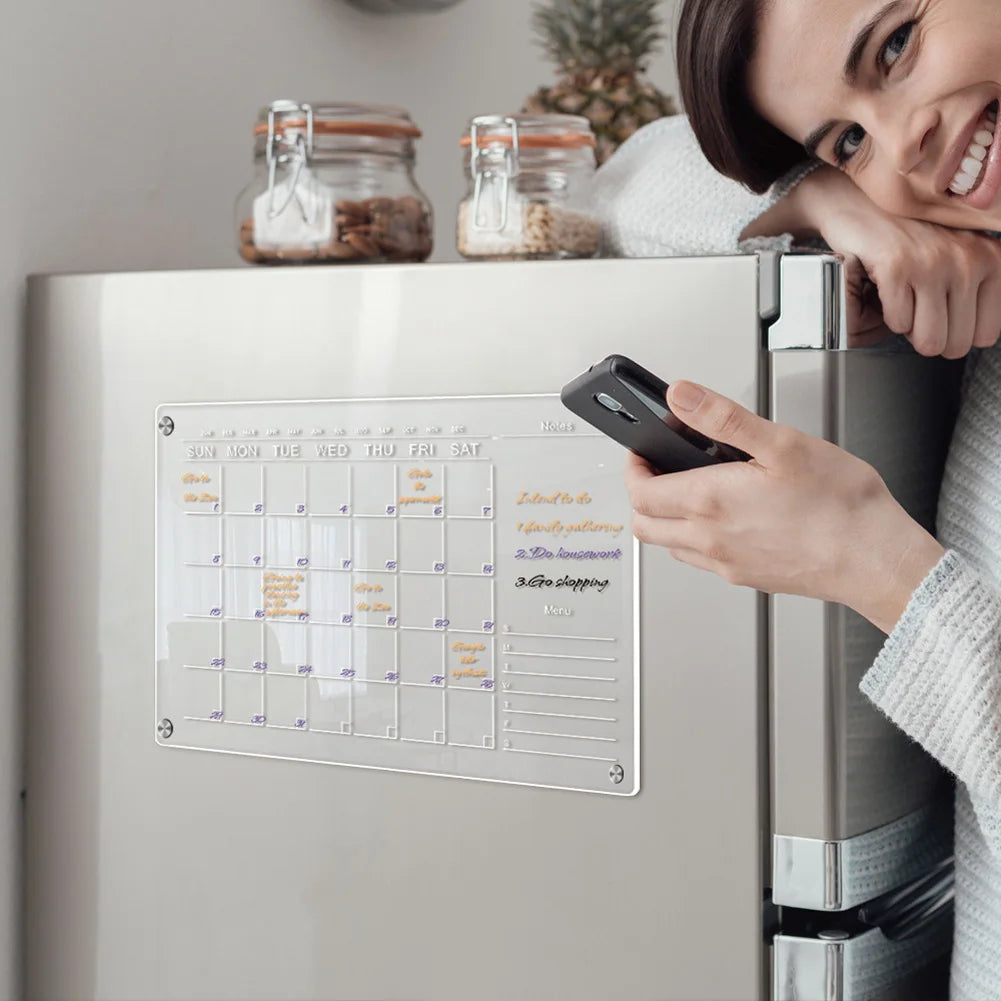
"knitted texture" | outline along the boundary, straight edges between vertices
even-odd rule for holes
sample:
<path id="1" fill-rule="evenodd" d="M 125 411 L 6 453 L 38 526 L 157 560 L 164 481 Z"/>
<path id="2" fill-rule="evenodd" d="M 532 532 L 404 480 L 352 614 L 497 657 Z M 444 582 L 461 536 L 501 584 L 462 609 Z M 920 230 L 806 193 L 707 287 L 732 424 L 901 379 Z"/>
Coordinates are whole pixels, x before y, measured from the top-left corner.
<path id="1" fill-rule="evenodd" d="M 972 354 L 968 363 L 960 415 L 952 441 L 940 495 L 937 536 L 948 551 L 913 594 L 906 609 L 860 686 L 876 706 L 958 778 L 955 814 L 956 916 L 950 995 L 953 1001 L 1001 1001 L 1001 345 Z M 605 254 L 638 257 L 730 254 L 764 248 L 789 249 L 790 236 L 740 243 L 739 234 L 809 172 L 810 164 L 796 169 L 760 197 L 716 173 L 702 156 L 686 119 L 677 115 L 641 129 L 598 171 L 595 188 Z"/>
<path id="2" fill-rule="evenodd" d="M 660 119 L 634 133 L 595 174 L 594 197 L 602 224 L 602 253 L 607 256 L 642 257 L 699 256 L 768 249 L 789 250 L 792 237 L 756 238 L 740 243 L 739 234 L 816 166 L 813 162 L 794 169 L 763 195 L 757 195 L 718 174 L 705 159 L 696 142 L 687 118 L 681 115 Z"/>
<path id="3" fill-rule="evenodd" d="M 972 358 L 940 495 L 937 534 L 948 551 L 912 596 L 904 614 L 861 683 L 862 691 L 889 717 L 957 776 L 955 836 L 956 876 L 956 911 L 951 998 L 978 1001 L 1001 998 L 1001 348 L 993 347 Z"/>

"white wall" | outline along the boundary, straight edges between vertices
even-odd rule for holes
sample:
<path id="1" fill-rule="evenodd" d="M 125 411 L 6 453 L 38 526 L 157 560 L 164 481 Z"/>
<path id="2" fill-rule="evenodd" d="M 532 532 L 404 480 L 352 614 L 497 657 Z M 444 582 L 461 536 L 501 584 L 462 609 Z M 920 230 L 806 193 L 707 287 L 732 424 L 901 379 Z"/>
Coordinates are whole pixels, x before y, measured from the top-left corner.
<path id="1" fill-rule="evenodd" d="M 418 147 L 418 176 L 438 211 L 436 260 L 454 260 L 453 217 L 463 184 L 457 141 L 470 115 L 518 108 L 525 95 L 554 76 L 532 39 L 529 23 L 530 0 L 467 0 L 439 14 L 380 17 L 361 12 L 338 0 L 174 0 L 157 3 L 130 0 L 91 0 L 86 4 L 32 0 L 12 8 L 14 94 L 4 96 L 19 123 L 23 154 L 16 165 L 18 257 L 23 270 L 235 266 L 240 263 L 232 248 L 232 202 L 251 173 L 251 132 L 257 109 L 276 97 L 365 100 L 406 105 L 425 134 Z M 669 57 L 661 53 L 650 74 L 667 89 L 674 89 Z"/>
<path id="2" fill-rule="evenodd" d="M 85 3 L 49 0 L 3 0 L 0 40 L 0 93 L 4 99 L 5 148 L 0 158 L 2 229 L 0 237 L 0 451 L 7 475 L 0 476 L 0 817 L 0 998 L 16 995 L 17 855 L 1 848 L 16 841 L 20 782 L 18 722 L 24 668 L 17 627 L 20 616 L 21 425 L 20 366 L 24 275 L 34 272 L 242 266 L 234 248 L 231 205 L 251 173 L 251 128 L 258 108 L 276 98 L 357 100 L 405 105 L 425 134 L 418 149 L 418 178 L 437 210 L 434 261 L 456 260 L 453 232 L 454 210 L 463 190 L 458 141 L 466 120 L 474 114 L 517 110 L 527 94 L 554 75 L 533 42 L 529 22 L 531 0 L 467 0 L 439 14 L 384 17 L 365 14 L 338 0 L 93 0 Z M 653 61 L 650 76 L 663 90 L 676 90 L 668 51 Z M 673 22 L 675 0 L 663 0 L 667 23 Z"/>

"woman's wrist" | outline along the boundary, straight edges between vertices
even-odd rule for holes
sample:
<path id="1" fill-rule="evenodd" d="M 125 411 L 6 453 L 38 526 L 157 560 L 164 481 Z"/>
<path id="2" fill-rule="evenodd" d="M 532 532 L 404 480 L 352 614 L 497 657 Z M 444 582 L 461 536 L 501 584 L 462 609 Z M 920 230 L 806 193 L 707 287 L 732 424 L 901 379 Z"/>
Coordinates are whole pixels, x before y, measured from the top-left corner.
<path id="1" fill-rule="evenodd" d="M 748 225 L 738 237 L 741 241 L 757 237 L 772 237 L 790 233 L 797 241 L 819 236 L 815 221 L 816 215 L 813 208 L 813 186 L 805 187 L 813 176 L 813 173 L 799 182 L 782 197 Z"/>
<path id="2" fill-rule="evenodd" d="M 740 236 L 741 240 L 757 237 L 777 236 L 789 232 L 797 241 L 824 236 L 825 224 L 834 214 L 857 203 L 871 209 L 871 204 L 865 195 L 841 171 L 823 164 L 808 174 L 765 212 L 747 226 Z"/>
<path id="3" fill-rule="evenodd" d="M 841 170 L 825 165 L 812 172 L 798 185 L 803 189 L 800 195 L 801 206 L 800 211 L 809 226 L 822 238 L 828 239 L 832 225 L 842 224 L 846 217 L 851 217 L 856 211 L 864 214 L 867 219 L 879 211 L 866 195 Z"/>
<path id="4" fill-rule="evenodd" d="M 895 532 L 887 532 L 871 547 L 867 549 L 864 568 L 860 566 L 861 580 L 851 597 L 844 602 L 862 615 L 888 635 L 893 631 L 914 593 L 945 553 L 945 549 L 932 535 L 910 517 L 894 502 L 899 525 Z"/>

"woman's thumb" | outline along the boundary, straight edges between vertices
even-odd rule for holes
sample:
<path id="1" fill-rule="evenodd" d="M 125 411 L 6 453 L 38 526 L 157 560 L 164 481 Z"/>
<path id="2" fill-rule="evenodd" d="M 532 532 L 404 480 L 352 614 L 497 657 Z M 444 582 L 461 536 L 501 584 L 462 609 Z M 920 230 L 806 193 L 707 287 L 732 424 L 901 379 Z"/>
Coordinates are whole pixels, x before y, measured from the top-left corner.
<path id="1" fill-rule="evenodd" d="M 670 408 L 682 422 L 710 438 L 735 446 L 756 458 L 766 453 L 776 427 L 773 423 L 749 411 L 735 402 L 692 382 L 681 381 L 670 384 L 666 400 Z"/>

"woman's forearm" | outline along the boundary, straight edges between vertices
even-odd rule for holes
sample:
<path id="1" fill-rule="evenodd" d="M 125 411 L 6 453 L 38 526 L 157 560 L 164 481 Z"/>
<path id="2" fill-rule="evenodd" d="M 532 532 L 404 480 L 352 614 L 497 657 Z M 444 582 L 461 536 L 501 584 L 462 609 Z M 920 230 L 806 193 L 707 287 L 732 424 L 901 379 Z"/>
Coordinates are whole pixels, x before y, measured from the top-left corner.
<path id="1" fill-rule="evenodd" d="M 870 211 L 872 202 L 843 173 L 830 166 L 821 166 L 813 171 L 797 184 L 783 197 L 745 228 L 740 239 L 773 236 L 790 233 L 796 241 L 823 236 L 825 219 L 840 208 L 860 207 Z"/>

